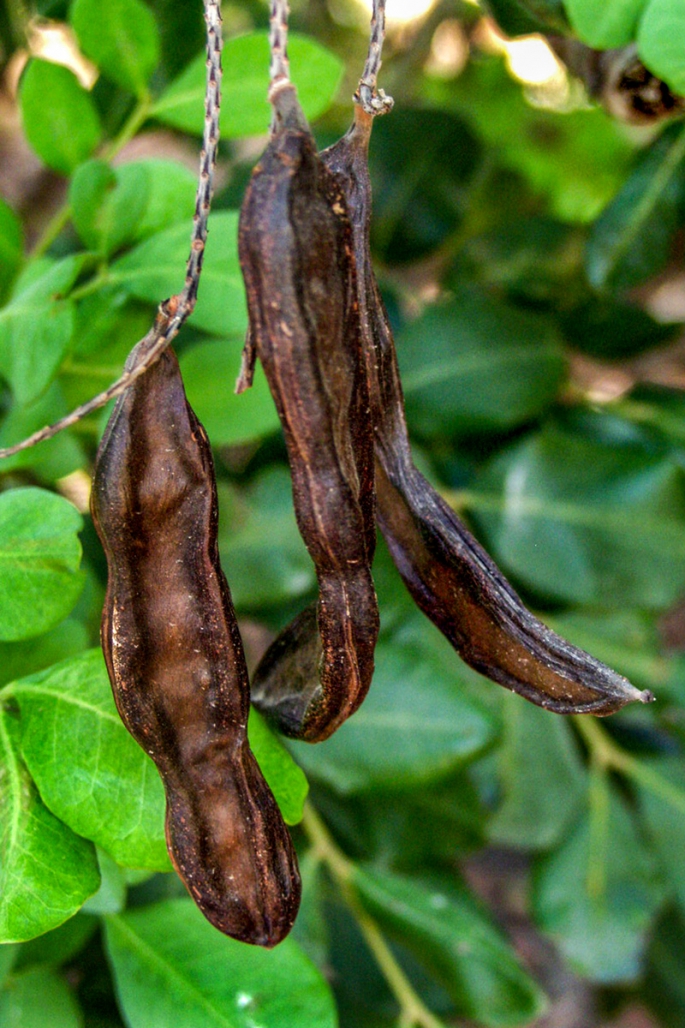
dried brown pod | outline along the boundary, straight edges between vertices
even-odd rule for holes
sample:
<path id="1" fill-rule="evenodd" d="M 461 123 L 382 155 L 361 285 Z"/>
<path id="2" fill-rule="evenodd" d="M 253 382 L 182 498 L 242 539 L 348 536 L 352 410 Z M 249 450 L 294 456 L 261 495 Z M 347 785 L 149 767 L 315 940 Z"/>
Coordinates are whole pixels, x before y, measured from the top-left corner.
<path id="1" fill-rule="evenodd" d="M 249 703 L 248 674 L 230 593 L 219 562 L 217 543 L 217 503 L 212 456 L 205 432 L 187 402 L 177 359 L 170 349 L 118 399 L 97 454 L 91 503 L 94 522 L 108 559 L 108 584 L 102 624 L 102 644 L 117 707 L 129 732 L 156 763 L 167 797 L 166 830 L 170 856 L 189 892 L 207 919 L 224 933 L 242 941 L 270 947 L 282 940 L 294 922 L 300 900 L 300 881 L 294 849 L 278 807 L 250 749 L 246 732 Z M 132 364 L 142 356 L 134 350 L 128 362 Z"/>
<path id="2" fill-rule="evenodd" d="M 344 138 L 320 155 L 343 187 L 353 228 L 361 318 L 375 434 L 377 509 L 378 522 L 401 576 L 419 608 L 437 625 L 466 663 L 491 679 L 543 707 L 559 713 L 609 714 L 632 700 L 651 701 L 652 693 L 639 691 L 623 677 L 555 634 L 529 612 L 499 569 L 450 508 L 413 464 L 404 411 L 403 395 L 391 329 L 372 268 L 369 239 L 372 198 L 367 159 L 373 116 L 356 106 L 354 124 Z"/>
<path id="3" fill-rule="evenodd" d="M 627 123 L 639 125 L 653 124 L 682 114 L 685 109 L 685 98 L 673 93 L 669 86 L 649 70 L 639 58 L 635 43 L 622 48 L 602 51 L 595 50 L 570 37 L 550 36 L 547 41 L 571 73 L 582 81 L 591 97 L 601 103 L 612 116 Z"/>
<path id="4" fill-rule="evenodd" d="M 254 358 L 260 357 L 284 431 L 292 477 L 295 512 L 300 531 L 316 567 L 320 595 L 316 606 L 300 615 L 272 645 L 253 677 L 252 700 L 285 734 L 315 742 L 326 738 L 358 708 L 370 685 L 379 622 L 375 592 L 370 570 L 375 545 L 373 436 L 360 328 L 352 237 L 345 198 L 336 179 L 321 162 L 292 85 L 283 79 L 271 89 L 275 120 L 271 139 L 251 178 L 240 215 L 239 255 L 247 292 L 250 332 L 238 390 L 249 385 Z"/>

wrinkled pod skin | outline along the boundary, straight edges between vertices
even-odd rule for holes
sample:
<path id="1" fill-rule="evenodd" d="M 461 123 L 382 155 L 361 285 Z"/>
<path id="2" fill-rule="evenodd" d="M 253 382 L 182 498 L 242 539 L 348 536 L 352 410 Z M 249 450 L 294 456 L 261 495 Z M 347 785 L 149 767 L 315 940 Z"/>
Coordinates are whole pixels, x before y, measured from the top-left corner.
<path id="1" fill-rule="evenodd" d="M 166 831 L 170 856 L 189 893 L 208 920 L 223 933 L 245 942 L 270 947 L 285 938 L 295 920 L 300 898 L 300 881 L 295 853 L 280 811 L 249 747 L 246 731 L 249 705 L 249 683 L 242 645 L 228 587 L 220 566 L 217 545 L 217 505 L 213 463 L 207 436 L 186 400 L 178 361 L 169 350 L 118 399 L 97 454 L 91 503 L 94 522 L 106 554 L 109 575 L 100 637 L 118 711 L 128 731 L 156 763 L 167 794 Z"/>
<path id="2" fill-rule="evenodd" d="M 249 383 L 255 356 L 261 360 L 283 427 L 291 471 L 297 525 L 316 567 L 319 589 L 318 604 L 300 614 L 267 651 L 252 680 L 252 702 L 287 735 L 313 742 L 327 738 L 358 708 L 369 688 L 379 624 L 376 596 L 370 569 L 375 545 L 373 433 L 360 328 L 351 231 L 344 198 L 335 179 L 321 162 L 292 85 L 288 83 L 274 94 L 275 130 L 247 188 L 240 216 L 239 255 L 247 292 L 250 330 L 239 389 Z"/>
<path id="3" fill-rule="evenodd" d="M 436 624 L 467 664 L 486 676 L 540 706 L 561 714 L 581 713 L 610 714 L 632 700 L 652 701 L 652 693 L 639 691 L 623 677 L 557 635 L 528 611 L 499 569 L 450 508 L 413 464 L 404 411 L 404 403 L 393 338 L 372 268 L 369 242 L 371 190 L 367 159 L 372 118 L 356 106 L 354 124 L 346 136 L 320 156 L 337 177 L 345 193 L 353 229 L 361 317 L 375 435 L 377 508 L 378 522 L 399 572 L 418 607 Z"/>

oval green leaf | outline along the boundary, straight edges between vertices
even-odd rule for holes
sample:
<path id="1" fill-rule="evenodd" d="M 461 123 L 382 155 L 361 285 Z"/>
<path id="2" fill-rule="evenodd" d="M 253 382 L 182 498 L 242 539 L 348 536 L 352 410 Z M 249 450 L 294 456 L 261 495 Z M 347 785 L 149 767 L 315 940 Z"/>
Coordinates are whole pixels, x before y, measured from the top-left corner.
<path id="1" fill-rule="evenodd" d="M 523 703 L 514 694 L 505 694 L 502 698 L 505 708 L 503 744 L 497 750 L 497 758 L 501 792 L 501 800 L 488 826 L 488 834 L 491 841 L 498 845 L 523 849 L 548 849 L 558 844 L 578 812 L 583 800 L 586 786 L 586 775 L 568 721 L 559 717 L 551 717 L 547 711 L 528 703 Z"/>
<path id="2" fill-rule="evenodd" d="M 625 46 L 634 39 L 639 18 L 648 0 L 603 0 L 599 3 L 595 0 L 565 0 L 565 6 L 571 23 L 581 40 L 595 49 L 607 49 Z"/>
<path id="3" fill-rule="evenodd" d="M 550 319 L 490 300 L 471 289 L 461 288 L 449 302 L 432 306 L 418 319 L 403 330 L 397 341 L 409 427 L 425 437 L 477 431 L 510 429 L 542 413 L 553 401 L 566 370 L 561 344 L 554 324 Z"/>
<path id="4" fill-rule="evenodd" d="M 567 841 L 537 868 L 533 900 L 538 924 L 555 939 L 562 952 L 585 978 L 606 984 L 630 981 L 639 976 L 647 929 L 666 894 L 657 874 L 655 858 L 645 847 L 635 823 L 623 801 L 613 788 L 597 802 L 592 813 L 580 821 Z"/>
<path id="5" fill-rule="evenodd" d="M 270 108 L 267 101 L 268 83 L 268 33 L 255 32 L 227 40 L 223 50 L 223 94 L 231 100 L 222 104 L 220 122 L 222 138 L 230 138 L 267 133 L 270 121 Z M 293 80 L 297 84 L 298 96 L 308 119 L 314 121 L 329 107 L 339 88 L 343 72 L 342 61 L 312 39 L 291 32 L 288 39 L 288 52 Z M 206 68 L 205 55 L 201 54 L 181 74 L 161 96 L 153 109 L 153 116 L 172 127 L 200 136 L 203 129 Z"/>
<path id="6" fill-rule="evenodd" d="M 232 595 L 237 608 L 250 611 L 276 606 L 311 595 L 316 587 L 316 578 L 312 561 L 300 536 L 294 514 L 290 474 L 282 465 L 267 469 L 253 480 L 249 488 L 240 492 L 220 487 L 220 530 L 219 539 L 221 558 L 230 582 Z"/>
<path id="7" fill-rule="evenodd" d="M 4 300 L 5 294 L 21 264 L 23 248 L 23 232 L 20 220 L 9 205 L 0 198 L 0 301 Z"/>
<path id="8" fill-rule="evenodd" d="M 4 641 L 18 640 L 40 635 L 52 628 L 68 614 L 74 605 L 83 585 L 83 577 L 79 570 L 81 549 L 77 534 L 82 526 L 82 518 L 73 505 L 61 497 L 38 488 L 23 488 L 0 493 L 0 595 L 4 596 L 0 610 L 0 639 Z"/>
<path id="9" fill-rule="evenodd" d="M 286 824 L 295 825 L 302 820 L 304 803 L 308 792 L 307 779 L 278 738 L 273 734 L 257 711 L 251 707 L 249 716 L 248 733 L 250 746 L 259 765 L 275 797 Z"/>
<path id="10" fill-rule="evenodd" d="M 165 793 L 153 762 L 125 730 L 115 706 L 101 651 L 92 650 L 12 684 L 11 688 L 22 713 L 22 753 L 46 805 L 76 832 L 98 844 L 121 865 L 165 871 L 170 870 L 164 834 Z"/>
<path id="11" fill-rule="evenodd" d="M 352 882 L 363 904 L 372 916 L 391 934 L 413 951 L 418 960 L 432 971 L 448 992 L 459 1014 L 489 1028 L 508 1028 L 529 1023 L 546 1011 L 545 998 L 535 983 L 520 966 L 511 948 L 478 908 L 465 889 L 459 889 L 452 880 L 442 876 L 435 884 L 399 875 L 389 871 L 358 865 L 353 870 Z"/>
<path id="12" fill-rule="evenodd" d="M 75 834 L 45 807 L 19 754 L 17 722 L 0 708 L 0 807 L 3 813 L 0 823 L 0 943 L 23 942 L 45 933 L 61 924 L 76 913 L 88 897 L 98 890 L 100 878 L 93 846 Z"/>
<path id="13" fill-rule="evenodd" d="M 248 327 L 243 282 L 238 262 L 237 243 L 238 211 L 220 211 L 212 216 L 208 238 L 198 300 L 192 319 L 193 325 L 218 335 L 242 335 Z M 184 271 L 190 247 L 190 226 L 184 223 L 170 228 L 151 237 L 113 265 L 109 281 L 113 284 L 120 284 L 132 295 L 156 304 L 182 289 Z"/>
<path id="14" fill-rule="evenodd" d="M 668 129 L 640 159 L 618 194 L 592 226 L 586 247 L 585 262 L 588 278 L 593 288 L 618 292 L 639 284 L 658 273 L 666 264 L 670 255 L 675 234 L 682 220 L 681 210 L 685 200 L 685 129 L 679 123 Z"/>
<path id="15" fill-rule="evenodd" d="M 22 79 L 20 91 L 20 103 L 25 134 L 30 146 L 47 166 L 65 175 L 69 174 L 84 160 L 89 157 L 101 139 L 101 127 L 95 106 L 88 92 L 80 86 L 74 74 L 65 67 L 35 58 L 29 64 Z"/>
<path id="16" fill-rule="evenodd" d="M 143 164 L 128 165 L 128 170 L 124 176 L 104 161 L 92 160 L 81 165 L 74 174 L 70 187 L 69 196 L 74 224 L 81 238 L 87 247 L 105 256 L 109 255 L 117 250 L 125 243 L 137 236 L 139 225 L 148 204 L 150 183 Z"/>
<path id="17" fill-rule="evenodd" d="M 44 967 L 35 967 L 18 974 L 13 974 L 0 995 L 0 1023 L 7 1028 L 43 1028 L 47 1024 L 52 1028 L 82 1028 L 83 1017 L 72 991 L 63 978 L 52 969 Z"/>
<path id="18" fill-rule="evenodd" d="M 638 53 L 649 70 L 664 80 L 676 94 L 685 95 L 685 56 L 682 43 L 685 36 L 685 8 L 680 0 L 648 0 L 640 22 L 637 35 Z"/>
<path id="19" fill-rule="evenodd" d="M 29 267 L 30 274 L 18 278 L 12 299 L 0 312 L 0 373 L 8 382 L 18 403 L 24 405 L 33 401 L 44 392 L 56 374 L 72 337 L 74 326 L 74 307 L 71 301 L 63 298 L 75 281 L 87 258 L 82 254 L 64 258 L 56 263 L 48 259 Z"/>
<path id="20" fill-rule="evenodd" d="M 486 466 L 466 502 L 485 532 L 486 543 L 497 560 L 520 581 L 538 593 L 556 600 L 607 607 L 665 608 L 676 601 L 685 588 L 685 474 L 676 460 L 653 453 L 649 447 L 590 439 L 551 427 L 503 451 Z"/>
<path id="21" fill-rule="evenodd" d="M 214 446 L 235 445 L 257 440 L 277 430 L 279 426 L 278 415 L 261 367 L 257 366 L 253 387 L 237 396 L 234 387 L 240 366 L 243 336 L 237 338 L 199 343 L 183 353 L 180 362 L 188 398 L 206 430 Z"/>
<path id="22" fill-rule="evenodd" d="M 289 745 L 308 776 L 324 782 L 340 793 L 347 794 L 376 789 L 393 790 L 435 781 L 474 758 L 493 740 L 498 726 L 493 717 L 465 692 L 464 681 L 469 673 L 446 641 L 428 623 L 417 617 L 388 639 L 381 641 L 376 650 L 376 669 L 372 687 L 362 707 L 321 747 L 297 742 Z"/>
<path id="23" fill-rule="evenodd" d="M 159 36 L 154 16 L 148 6 L 139 0 L 74 0 L 71 7 L 70 19 L 84 53 L 94 61 L 107 78 L 140 96 L 145 94 L 148 81 L 159 60 L 160 48 Z"/>
<path id="24" fill-rule="evenodd" d="M 323 1028 L 336 1028 L 337 1020 L 333 999 L 328 984 L 292 939 L 287 939 L 271 951 L 243 944 L 221 935 L 205 920 L 190 899 L 176 899 L 106 918 L 106 944 L 124 1014 L 130 1028 L 223 1028 Z"/>

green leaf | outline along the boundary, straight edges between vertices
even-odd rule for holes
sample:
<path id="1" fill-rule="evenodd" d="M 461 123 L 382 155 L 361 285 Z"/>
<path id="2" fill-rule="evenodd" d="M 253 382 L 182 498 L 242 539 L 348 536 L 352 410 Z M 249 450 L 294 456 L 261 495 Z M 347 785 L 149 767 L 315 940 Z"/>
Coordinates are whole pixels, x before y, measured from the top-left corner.
<path id="1" fill-rule="evenodd" d="M 246 306 L 243 283 L 238 261 L 237 244 L 238 211 L 220 211 L 212 216 L 198 300 L 193 316 L 192 325 L 218 335 L 243 335 L 247 326 Z M 180 291 L 183 285 L 184 271 L 190 247 L 190 225 L 180 224 L 159 233 L 144 242 L 114 264 L 109 281 L 113 284 L 122 284 L 131 295 L 157 304 L 162 300 Z"/>
<path id="2" fill-rule="evenodd" d="M 680 1028 L 685 1021 L 685 979 L 682 973 L 682 955 L 685 950 L 685 917 L 677 906 L 672 906 L 664 912 L 657 922 L 651 938 L 644 978 L 643 992 L 651 1010 L 659 1019 L 659 1024 L 667 1028 Z"/>
<path id="3" fill-rule="evenodd" d="M 543 215 L 523 217 L 512 212 L 499 212 L 486 216 L 488 221 L 495 220 L 495 225 L 470 237 L 455 256 L 453 271 L 446 282 L 449 287 L 472 278 L 492 292 L 509 297 L 521 308 L 548 310 L 552 307 L 566 309 L 570 296 L 577 290 L 578 275 L 582 268 L 582 250 L 586 234 L 576 226 Z M 483 218 L 476 206 L 473 215 L 476 227 Z M 495 178 L 485 192 L 500 188 Z"/>
<path id="4" fill-rule="evenodd" d="M 75 227 L 87 247 L 105 256 L 115 252 L 125 243 L 137 236 L 140 222 L 148 203 L 149 178 L 142 164 L 128 166 L 128 173 L 122 175 L 103 160 L 91 160 L 81 165 L 74 174 L 70 185 L 69 198 Z"/>
<path id="5" fill-rule="evenodd" d="M 534 892 L 534 907 L 539 925 L 554 937 L 562 952 L 585 978 L 606 984 L 630 981 L 639 975 L 646 932 L 657 909 L 664 897 L 664 889 L 657 876 L 653 857 L 641 841 L 634 822 L 620 796 L 605 783 L 590 814 L 581 821 L 563 846 L 543 861 L 537 869 Z"/>
<path id="6" fill-rule="evenodd" d="M 44 635 L 25 641 L 4 643 L 0 643 L 0 685 L 4 685 L 17 679 L 34 673 L 67 658 L 81 653 L 88 646 L 88 632 L 82 622 L 71 618 L 62 622 L 55 628 Z"/>
<path id="7" fill-rule="evenodd" d="M 5 473 L 20 468 L 30 467 L 36 479 L 51 484 L 83 466 L 84 454 L 76 438 L 68 432 L 62 432 L 53 438 L 3 460 L 0 464 L 0 472 Z M 25 406 L 14 401 L 2 423 L 0 430 L 0 447 L 8 447 L 26 438 L 34 432 L 56 421 L 68 412 L 61 386 L 54 381 L 40 397 Z"/>
<path id="8" fill-rule="evenodd" d="M 220 125 L 222 138 L 229 138 L 266 133 L 270 122 L 270 108 L 267 101 L 268 83 L 268 33 L 254 32 L 227 40 L 223 49 L 223 94 L 231 100 L 222 104 Z M 315 120 L 329 107 L 339 88 L 344 68 L 339 58 L 313 40 L 290 32 L 288 39 L 288 53 L 293 81 L 297 84 L 298 96 L 309 121 Z M 159 98 L 152 111 L 153 116 L 164 123 L 186 132 L 201 135 L 203 129 L 206 68 L 205 54 L 200 54 L 181 74 Z"/>
<path id="9" fill-rule="evenodd" d="M 63 66 L 36 59 L 29 62 L 21 82 L 20 103 L 25 134 L 30 146 L 47 166 L 65 175 L 69 174 L 84 160 L 89 157 L 100 141 L 102 133 L 97 111 L 89 93 L 80 86 L 74 74 Z"/>
<path id="10" fill-rule="evenodd" d="M 398 108 L 391 119 L 378 119 L 374 127 L 374 139 L 370 157 L 370 167 L 374 184 L 374 216 L 372 226 L 373 247 L 385 261 L 403 263 L 419 258 L 436 249 L 459 225 L 468 209 L 470 184 L 481 161 L 482 147 L 465 121 L 445 111 L 426 107 L 412 109 Z"/>
<path id="11" fill-rule="evenodd" d="M 18 753 L 18 724 L 0 708 L 0 807 L 3 811 L 0 827 L 0 943 L 19 942 L 31 939 L 58 926 L 74 914 L 99 887 L 99 875 L 93 847 L 75 834 L 44 806 Z"/>
<path id="12" fill-rule="evenodd" d="M 584 301 L 562 314 L 562 329 L 569 344 L 578 350 L 600 359 L 615 360 L 632 357 L 649 349 L 669 342 L 676 338 L 683 329 L 680 325 L 672 323 L 665 324 L 658 322 L 639 306 L 616 299 L 604 294 Z"/>
<path id="13" fill-rule="evenodd" d="M 240 395 L 235 394 L 234 387 L 240 365 L 243 336 L 237 338 L 199 343 L 183 353 L 180 362 L 188 398 L 215 446 L 237 445 L 259 439 L 278 430 L 279 420 L 261 365 L 257 365 L 253 387 Z"/>
<path id="14" fill-rule="evenodd" d="M 36 967 L 19 974 L 13 974 L 0 995 L 0 1023 L 7 1028 L 43 1028 L 48 1025 L 52 1028 L 82 1028 L 83 1017 L 72 991 L 62 977 L 49 968 Z"/>
<path id="15" fill-rule="evenodd" d="M 282 466 L 268 469 L 255 478 L 249 488 L 239 494 L 226 488 L 220 489 L 220 554 L 230 582 L 232 595 L 237 608 L 251 610 L 277 605 L 309 595 L 317 587 L 313 564 L 299 533 L 293 511 L 290 474 Z"/>
<path id="16" fill-rule="evenodd" d="M 458 858 L 484 846 L 487 811 L 474 782 L 479 773 L 479 762 L 458 769 L 447 778 L 431 784 L 429 789 L 420 786 L 401 791 L 378 792 L 341 796 L 317 785 L 314 800 L 343 848 L 365 862 L 406 872 L 425 871 L 426 867 L 452 863 Z M 492 758 L 485 756 L 484 761 L 490 763 Z"/>
<path id="17" fill-rule="evenodd" d="M 677 449 L 681 453 L 685 452 L 685 397 L 681 389 L 647 383 L 636 386 L 624 400 L 619 400 L 613 408 L 617 413 L 635 425 L 647 427 L 655 431 L 658 437 Z"/>
<path id="18" fill-rule="evenodd" d="M 569 602 L 619 608 L 630 606 L 659 609 L 669 606 L 682 594 L 685 584 L 685 477 L 676 462 L 632 441 L 623 443 L 594 440 L 550 426 L 543 431 L 502 451 L 485 467 L 466 503 L 485 531 L 486 543 L 497 560 L 519 580 L 542 595 Z"/>
<path id="19" fill-rule="evenodd" d="M 566 34 L 568 24 L 562 0 L 485 0 L 484 7 L 490 12 L 504 32 L 509 36 L 554 30 Z"/>
<path id="20" fill-rule="evenodd" d="M 23 255 L 23 233 L 20 220 L 9 205 L 0 197 L 0 302 L 4 299 L 5 294 L 20 266 Z"/>
<path id="21" fill-rule="evenodd" d="M 159 60 L 160 44 L 155 18 L 147 5 L 137 0 L 73 0 L 70 12 L 70 19 L 84 53 L 96 63 L 106 77 L 124 88 L 142 96 L 146 94 L 148 82 Z"/>
<path id="22" fill-rule="evenodd" d="M 491 1028 L 526 1024 L 543 1013 L 546 1006 L 544 997 L 534 982 L 520 967 L 512 950 L 495 928 L 483 915 L 465 890 L 456 888 L 453 881 L 445 877 L 432 887 L 420 879 L 401 876 L 388 871 L 355 865 L 351 880 L 363 904 L 380 925 L 410 949 L 447 990 L 459 1014 Z"/>
<path id="23" fill-rule="evenodd" d="M 222 1028 L 335 1028 L 337 1021 L 333 1000 L 325 980 L 290 938 L 271 951 L 249 946 L 225 937 L 212 928 L 189 899 L 177 899 L 106 918 L 106 943 L 123 1011 L 131 1028 Z"/>
<path id="24" fill-rule="evenodd" d="M 137 240 L 146 238 L 176 223 L 183 222 L 187 227 L 191 225 L 195 206 L 196 176 L 177 161 L 161 159 L 150 159 L 137 162 L 131 162 L 118 166 L 116 170 L 118 181 L 128 190 L 130 179 L 137 180 L 142 171 L 148 180 L 146 188 L 147 200 L 146 208 L 135 229 L 133 238 Z"/>
<path id="25" fill-rule="evenodd" d="M 314 962 L 320 969 L 325 969 L 328 963 L 330 935 L 324 908 L 325 885 L 324 880 L 324 871 L 320 860 L 311 848 L 298 860 L 302 882 L 302 898 L 297 917 L 292 930 L 292 938 Z"/>
<path id="26" fill-rule="evenodd" d="M 567 13 L 573 27 L 583 42 L 596 49 L 608 49 L 626 46 L 634 39 L 638 22 L 648 0 L 603 0 L 599 4 L 594 0 L 564 0 Z"/>
<path id="27" fill-rule="evenodd" d="M 515 218 L 540 209 L 540 193 L 544 199 L 543 211 L 564 221 L 585 224 L 592 222 L 620 188 L 633 157 L 635 146 L 626 135 L 625 129 L 600 108 L 574 110 L 562 114 L 529 104 L 521 85 L 510 77 L 501 57 L 480 58 L 471 62 L 457 79 L 424 79 L 421 93 L 432 102 L 462 115 L 488 149 L 488 162 L 494 162 L 501 169 L 493 181 L 470 189 L 467 199 L 470 229 L 476 214 L 475 229 L 479 232 L 494 219 Z M 383 120 L 374 127 L 374 140 Z M 526 189 L 518 181 L 518 176 L 524 177 Z M 386 132 L 393 131 L 389 123 Z"/>
<path id="28" fill-rule="evenodd" d="M 16 944 L 5 944 L 0 947 L 0 987 L 3 986 L 15 962 L 20 951 L 20 946 Z"/>
<path id="29" fill-rule="evenodd" d="M 56 967 L 71 961 L 83 948 L 97 930 L 99 922 L 97 918 L 81 911 L 57 928 L 35 939 L 21 945 L 18 951 L 16 966 L 19 970 L 36 965 L 48 965 Z"/>
<path id="30" fill-rule="evenodd" d="M 94 915 L 116 914 L 122 911 L 126 905 L 127 893 L 127 884 L 124 871 L 104 850 L 97 848 L 97 854 L 98 864 L 101 877 L 101 882 L 99 890 L 87 900 L 83 908 L 84 913 Z"/>
<path id="31" fill-rule="evenodd" d="M 637 33 L 638 53 L 649 70 L 664 80 L 676 94 L 685 95 L 685 57 L 681 43 L 685 33 L 685 9 L 679 0 L 647 0 Z"/>
<path id="32" fill-rule="evenodd" d="M 633 777 L 637 784 L 640 809 L 647 825 L 654 847 L 660 858 L 664 874 L 674 890 L 683 911 L 685 911 L 685 771 L 681 758 L 667 757 L 659 759 L 640 762 L 641 772 Z"/>
<path id="33" fill-rule="evenodd" d="M 70 356 L 76 358 L 78 377 L 85 377 L 87 373 L 84 366 L 92 361 L 94 365 L 108 381 L 120 373 L 121 367 L 109 367 L 110 353 L 116 362 L 120 360 L 119 348 L 124 356 L 131 350 L 131 340 L 137 337 L 129 333 L 150 324 L 150 313 L 146 306 L 132 299 L 122 286 L 105 286 L 81 298 L 76 305 L 74 335 Z M 71 375 L 70 362 L 61 371 L 61 382 L 68 385 Z M 86 382 L 86 388 L 91 389 L 91 382 Z M 126 334 L 125 342 L 120 338 Z"/>
<path id="34" fill-rule="evenodd" d="M 477 755 L 495 737 L 496 725 L 489 712 L 464 692 L 464 680 L 468 674 L 448 643 L 432 627 L 419 617 L 387 640 L 381 640 L 376 650 L 376 669 L 373 684 L 363 706 L 322 747 L 293 742 L 289 745 L 308 776 L 324 782 L 340 793 L 347 794 L 376 789 L 398 789 L 430 782 L 442 778 Z"/>
<path id="35" fill-rule="evenodd" d="M 264 776 L 274 795 L 286 823 L 292 825 L 299 823 L 303 815 L 303 808 L 308 792 L 307 779 L 278 738 L 273 734 L 257 711 L 251 708 L 249 716 L 248 731 L 250 745 Z"/>
<path id="36" fill-rule="evenodd" d="M 685 130 L 679 123 L 667 130 L 648 151 L 643 154 L 619 193 L 593 225 L 587 242 L 585 262 L 589 282 L 598 290 L 621 291 L 636 285 L 653 276 L 664 267 L 669 258 L 674 235 L 681 221 L 680 211 L 685 195 Z"/>
<path id="37" fill-rule="evenodd" d="M 503 797 L 489 826 L 488 834 L 495 844 L 526 849 L 548 849 L 558 844 L 580 809 L 585 789 L 585 775 L 569 723 L 512 695 L 505 695 L 504 739 L 497 753 Z"/>
<path id="38" fill-rule="evenodd" d="M 11 685 L 21 711 L 23 755 L 46 805 L 75 831 L 99 845 L 121 865 L 166 871 L 170 869 L 164 834 L 165 801 L 162 783 L 151 759 L 128 734 L 117 713 L 101 652 L 94 649 Z"/>
<path id="39" fill-rule="evenodd" d="M 411 429 L 426 437 L 476 431 L 509 429 L 538 415 L 553 402 L 564 374 L 565 364 L 560 341 L 552 321 L 541 316 L 506 306 L 462 286 L 451 301 L 429 307 L 423 315 L 404 329 L 397 340 L 408 419 Z"/>
<path id="40" fill-rule="evenodd" d="M 55 376 L 72 336 L 74 325 L 74 310 L 72 302 L 62 298 L 71 288 L 82 268 L 85 259 L 82 254 L 55 262 L 46 260 L 33 269 L 32 277 L 18 280 L 12 299 L 0 313 L 0 373 L 8 382 L 18 402 L 24 406 L 41 395 Z"/>
<path id="41" fill-rule="evenodd" d="M 4 596 L 0 610 L 0 639 L 4 641 L 20 640 L 40 635 L 53 627 L 65 617 L 73 607 L 83 585 L 83 577 L 79 570 L 81 549 L 77 534 L 82 526 L 82 518 L 72 504 L 55 494 L 32 487 L 13 490 L 0 494 L 0 595 Z"/>

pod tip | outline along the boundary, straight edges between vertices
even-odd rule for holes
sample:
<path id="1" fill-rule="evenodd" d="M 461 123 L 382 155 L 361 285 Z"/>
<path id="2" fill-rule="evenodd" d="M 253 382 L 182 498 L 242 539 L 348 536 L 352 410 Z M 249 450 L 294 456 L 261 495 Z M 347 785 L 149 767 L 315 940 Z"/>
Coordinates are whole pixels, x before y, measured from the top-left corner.
<path id="1" fill-rule="evenodd" d="M 650 703 L 655 702 L 656 698 L 654 694 L 651 690 L 645 690 L 639 693 L 639 698 L 642 703 Z"/>

